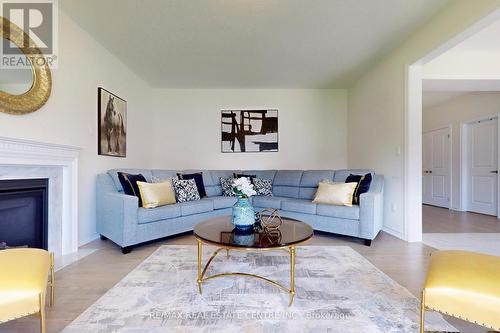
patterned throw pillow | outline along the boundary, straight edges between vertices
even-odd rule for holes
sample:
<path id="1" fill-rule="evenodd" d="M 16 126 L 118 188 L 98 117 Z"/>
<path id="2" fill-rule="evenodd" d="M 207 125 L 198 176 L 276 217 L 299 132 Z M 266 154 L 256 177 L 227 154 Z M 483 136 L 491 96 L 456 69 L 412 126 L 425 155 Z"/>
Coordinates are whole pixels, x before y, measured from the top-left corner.
<path id="1" fill-rule="evenodd" d="M 220 179 L 223 195 L 224 196 L 228 197 L 235 196 L 235 195 L 232 190 L 232 184 L 234 180 L 235 179 L 231 177 L 227 178 L 223 178 L 221 177 Z"/>
<path id="2" fill-rule="evenodd" d="M 270 179 L 266 179 L 254 178 L 253 183 L 258 196 L 273 196 L 272 189 L 272 180 Z"/>
<path id="3" fill-rule="evenodd" d="M 172 181 L 174 188 L 177 202 L 183 202 L 200 200 L 200 196 L 194 179 L 184 180 L 174 179 Z"/>

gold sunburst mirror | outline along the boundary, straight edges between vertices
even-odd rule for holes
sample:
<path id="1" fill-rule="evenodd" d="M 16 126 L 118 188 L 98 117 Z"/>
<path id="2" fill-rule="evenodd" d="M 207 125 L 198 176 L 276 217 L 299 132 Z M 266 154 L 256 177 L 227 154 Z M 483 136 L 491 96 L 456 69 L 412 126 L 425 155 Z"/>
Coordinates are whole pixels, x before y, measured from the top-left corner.
<path id="1" fill-rule="evenodd" d="M 21 69 L 1 69 L 3 79 L 0 88 L 0 112 L 17 115 L 21 115 L 33 112 L 41 108 L 47 101 L 51 93 L 52 83 L 51 72 L 49 67 L 46 62 L 42 53 L 37 47 L 33 47 L 34 42 L 21 28 L 14 24 L 4 17 L 0 17 L 0 39 L 6 39 L 10 41 L 18 47 L 26 57 L 30 59 L 31 70 Z M 25 47 L 24 41 L 29 41 L 29 47 Z"/>

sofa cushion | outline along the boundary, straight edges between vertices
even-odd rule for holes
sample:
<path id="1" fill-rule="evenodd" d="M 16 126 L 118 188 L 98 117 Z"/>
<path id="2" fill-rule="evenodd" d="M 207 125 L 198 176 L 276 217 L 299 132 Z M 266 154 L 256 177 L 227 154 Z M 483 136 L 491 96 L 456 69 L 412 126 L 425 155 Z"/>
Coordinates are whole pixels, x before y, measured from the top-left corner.
<path id="1" fill-rule="evenodd" d="M 181 217 L 181 209 L 179 204 L 171 204 L 173 205 L 168 205 L 151 209 L 141 208 L 138 209 L 138 223 L 141 224 L 148 223 L 172 218 Z"/>
<path id="2" fill-rule="evenodd" d="M 278 170 L 274 178 L 273 185 L 284 186 L 289 186 L 298 187 L 300 184 L 301 179 L 303 171 L 301 170 Z"/>
<path id="3" fill-rule="evenodd" d="M 182 216 L 186 216 L 196 214 L 212 211 L 213 211 L 214 207 L 213 201 L 211 199 L 203 198 L 205 199 L 194 201 L 190 201 L 176 204 L 180 206 Z"/>
<path id="4" fill-rule="evenodd" d="M 317 189 L 317 187 L 300 187 L 299 190 L 299 194 L 298 198 L 301 199 L 306 199 L 312 201 L 316 193 Z"/>
<path id="5" fill-rule="evenodd" d="M 311 202 L 310 200 L 293 199 L 289 199 L 281 202 L 281 209 L 283 210 L 308 214 L 316 214 L 316 204 Z"/>
<path id="6" fill-rule="evenodd" d="M 303 172 L 300 182 L 300 186 L 303 187 L 311 187 L 316 188 L 320 182 L 324 180 L 328 180 L 333 181 L 335 172 L 332 170 L 307 170 Z"/>
<path id="7" fill-rule="evenodd" d="M 316 210 L 316 214 L 318 215 L 331 217 L 342 218 L 346 219 L 359 220 L 359 206 L 354 206 L 350 207 L 344 206 L 329 205 L 323 204 L 317 204 Z"/>
<path id="8" fill-rule="evenodd" d="M 213 206 L 214 210 L 228 208 L 232 207 L 232 206 L 236 203 L 237 199 L 235 196 L 230 197 L 220 196 L 216 196 L 209 199 L 213 201 Z"/>
<path id="9" fill-rule="evenodd" d="M 157 169 L 153 169 L 155 170 L 151 170 L 152 178 L 152 182 L 160 182 L 165 179 L 173 178 L 177 178 L 177 173 L 180 171 L 176 170 L 169 170 Z"/>
<path id="10" fill-rule="evenodd" d="M 288 198 L 281 197 L 255 196 L 251 197 L 253 198 L 252 202 L 253 206 L 260 208 L 266 208 L 281 209 L 281 202 L 288 199 Z"/>
<path id="11" fill-rule="evenodd" d="M 292 198 L 299 198 L 299 187 L 291 186 L 285 186 L 273 185 L 272 190 L 273 190 L 273 194 L 274 196 Z"/>

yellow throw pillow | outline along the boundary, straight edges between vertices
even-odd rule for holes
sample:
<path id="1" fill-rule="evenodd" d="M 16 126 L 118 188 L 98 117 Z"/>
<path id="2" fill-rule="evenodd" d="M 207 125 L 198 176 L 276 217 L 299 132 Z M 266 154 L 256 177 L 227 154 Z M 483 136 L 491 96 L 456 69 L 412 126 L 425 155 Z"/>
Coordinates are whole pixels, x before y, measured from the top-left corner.
<path id="1" fill-rule="evenodd" d="M 176 203 L 175 192 L 173 188 L 172 182 L 169 178 L 169 180 L 158 183 L 151 183 L 136 181 L 140 192 L 141 198 L 143 204 L 142 208 L 153 208 L 165 205 L 172 204 Z"/>
<path id="2" fill-rule="evenodd" d="M 313 202 L 321 204 L 342 205 L 350 207 L 352 206 L 352 201 L 357 182 L 347 183 L 342 183 L 320 182 Z"/>

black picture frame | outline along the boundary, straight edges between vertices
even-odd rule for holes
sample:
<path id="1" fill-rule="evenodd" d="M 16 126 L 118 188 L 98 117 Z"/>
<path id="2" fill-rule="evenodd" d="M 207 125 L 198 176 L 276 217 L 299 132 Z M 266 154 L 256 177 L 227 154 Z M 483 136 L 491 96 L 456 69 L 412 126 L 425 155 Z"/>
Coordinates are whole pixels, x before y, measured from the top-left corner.
<path id="1" fill-rule="evenodd" d="M 262 153 L 279 152 L 279 114 L 278 109 L 226 109 L 221 111 L 221 153 Z M 247 149 L 246 138 L 252 136 L 259 136 L 265 140 L 252 142 L 252 146 Z M 260 123 L 260 128 L 258 132 L 252 130 L 253 122 Z M 268 138 L 265 136 L 273 136 Z M 230 130 L 227 128 L 231 126 Z"/>
<path id="2" fill-rule="evenodd" d="M 97 98 L 98 120 L 97 137 L 98 155 L 117 157 L 126 158 L 127 134 L 127 101 L 117 95 L 102 87 L 98 87 Z M 106 116 L 108 110 L 111 112 Z M 113 107 L 112 110 L 107 107 Z M 109 103 L 113 104 L 109 106 Z"/>

